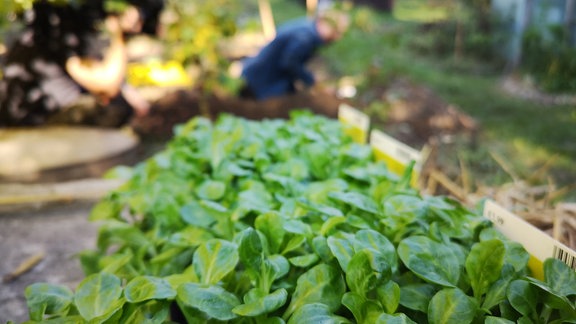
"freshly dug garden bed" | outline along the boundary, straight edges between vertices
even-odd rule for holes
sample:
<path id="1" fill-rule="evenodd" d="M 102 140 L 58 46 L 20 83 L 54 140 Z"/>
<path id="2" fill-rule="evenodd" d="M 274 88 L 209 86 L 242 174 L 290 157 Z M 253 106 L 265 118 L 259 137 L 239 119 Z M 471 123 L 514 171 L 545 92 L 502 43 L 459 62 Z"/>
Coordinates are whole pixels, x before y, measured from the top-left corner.
<path id="1" fill-rule="evenodd" d="M 203 116 L 215 120 L 222 112 L 253 120 L 260 120 L 270 118 L 277 118 L 288 119 L 292 110 L 297 109 L 309 110 L 313 113 L 331 118 L 336 118 L 339 105 L 347 101 L 327 93 L 311 93 L 307 92 L 261 101 L 250 100 L 228 95 L 206 94 L 196 89 L 186 90 L 182 89 L 168 93 L 153 103 L 150 113 L 146 116 L 133 119 L 131 125 L 136 132 L 145 137 L 151 137 L 170 138 L 173 134 L 173 126 L 183 123 L 196 116 Z"/>

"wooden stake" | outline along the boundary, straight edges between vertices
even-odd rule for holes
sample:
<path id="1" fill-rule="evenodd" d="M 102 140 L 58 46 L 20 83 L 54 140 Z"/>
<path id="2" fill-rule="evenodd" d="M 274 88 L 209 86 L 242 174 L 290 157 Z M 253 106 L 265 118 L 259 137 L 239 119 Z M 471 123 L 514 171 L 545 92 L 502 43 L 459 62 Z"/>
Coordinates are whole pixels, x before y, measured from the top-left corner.
<path id="1" fill-rule="evenodd" d="M 14 205 L 72 201 L 84 199 L 86 200 L 95 199 L 100 199 L 109 192 L 121 186 L 125 181 L 112 179 L 85 179 L 66 182 L 49 184 L 0 184 L 0 207 Z"/>
<path id="2" fill-rule="evenodd" d="M 430 178 L 434 179 L 438 183 L 440 184 L 459 200 L 463 202 L 467 202 L 467 197 L 463 189 L 457 184 L 451 180 L 443 173 L 438 170 L 433 170 L 430 175 Z"/>
<path id="3" fill-rule="evenodd" d="M 2 281 L 5 283 L 13 281 L 25 273 L 29 271 L 35 267 L 45 256 L 44 252 L 37 253 L 39 254 L 34 255 L 23 262 L 12 272 L 4 276 Z"/>
<path id="4" fill-rule="evenodd" d="M 315 17 L 316 15 L 318 3 L 318 0 L 307 0 L 306 3 L 307 9 L 307 13 L 309 17 Z"/>
<path id="5" fill-rule="evenodd" d="M 269 0 L 258 0 L 260 16 L 263 28 L 264 36 L 267 41 L 272 40 L 275 36 L 276 33 L 274 20 L 272 10 L 270 5 Z"/>

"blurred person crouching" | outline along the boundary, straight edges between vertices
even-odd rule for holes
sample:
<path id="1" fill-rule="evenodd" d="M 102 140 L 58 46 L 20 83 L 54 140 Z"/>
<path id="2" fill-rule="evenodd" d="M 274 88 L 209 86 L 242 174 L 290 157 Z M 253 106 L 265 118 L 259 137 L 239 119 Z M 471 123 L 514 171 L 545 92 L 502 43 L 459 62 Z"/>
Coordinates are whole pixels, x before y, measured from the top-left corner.
<path id="1" fill-rule="evenodd" d="M 300 87 L 307 89 L 313 88 L 316 83 L 313 73 L 307 69 L 306 65 L 320 47 L 325 46 L 341 38 L 349 24 L 348 16 L 342 12 L 334 11 L 326 11 L 313 18 L 302 18 L 291 21 L 280 27 L 277 34 L 273 40 L 262 48 L 256 56 L 248 58 L 243 62 L 242 77 L 244 84 L 239 93 L 240 97 L 248 99 L 263 100 L 270 98 L 292 94 Z"/>

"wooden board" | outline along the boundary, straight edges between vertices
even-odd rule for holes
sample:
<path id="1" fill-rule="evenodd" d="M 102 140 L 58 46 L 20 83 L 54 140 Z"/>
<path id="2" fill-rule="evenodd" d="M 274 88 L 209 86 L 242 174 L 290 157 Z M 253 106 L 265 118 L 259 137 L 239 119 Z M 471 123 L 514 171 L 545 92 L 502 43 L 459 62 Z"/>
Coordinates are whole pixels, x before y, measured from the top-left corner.
<path id="1" fill-rule="evenodd" d="M 0 129 L 0 177 L 9 178 L 16 178 L 32 174 L 36 174 L 46 170 L 61 168 L 98 161 L 117 156 L 134 148 L 138 145 L 138 137 L 127 130 L 58 126 L 56 127 L 44 127 L 24 129 Z"/>
<path id="2" fill-rule="evenodd" d="M 29 209 L 36 209 L 48 204 L 66 203 L 79 200 L 96 201 L 100 199 L 123 184 L 124 180 L 114 179 L 88 178 L 85 179 L 52 183 L 27 184 L 15 183 L 0 184 L 0 216 L 5 215 L 9 215 L 13 212 Z"/>

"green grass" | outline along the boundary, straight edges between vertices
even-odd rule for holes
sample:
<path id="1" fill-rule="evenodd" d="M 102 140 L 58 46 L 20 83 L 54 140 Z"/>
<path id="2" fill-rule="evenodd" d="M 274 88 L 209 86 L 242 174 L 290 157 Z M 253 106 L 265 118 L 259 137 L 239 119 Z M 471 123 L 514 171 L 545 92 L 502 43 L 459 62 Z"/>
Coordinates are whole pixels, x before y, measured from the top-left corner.
<path id="1" fill-rule="evenodd" d="M 449 8 L 442 6 L 434 6 L 429 4 L 429 1 L 413 0 L 403 0 L 399 1 L 395 1 L 395 6 L 393 12 L 394 17 L 399 20 L 405 21 L 430 22 L 447 19 L 449 12 Z"/>
<path id="2" fill-rule="evenodd" d="M 568 106 L 544 106 L 504 94 L 499 86 L 502 76 L 487 65 L 480 63 L 468 64 L 457 62 L 451 57 L 441 59 L 425 56 L 411 51 L 407 43 L 422 35 L 417 28 L 425 15 L 430 19 L 441 19 L 444 8 L 435 8 L 427 11 L 422 1 L 414 0 L 396 1 L 395 15 L 380 15 L 364 8 L 356 8 L 352 11 L 353 23 L 350 30 L 342 40 L 321 52 L 335 75 L 347 75 L 364 77 L 377 66 L 378 73 L 367 78 L 363 89 L 384 84 L 394 76 L 403 76 L 434 89 L 437 94 L 477 120 L 481 126 L 479 145 L 474 151 L 463 141 L 458 141 L 446 150 L 445 162 L 458 166 L 460 159 L 468 165 L 477 184 L 496 185 L 512 181 L 512 175 L 516 175 L 521 179 L 528 179 L 538 169 L 549 163 L 548 175 L 560 186 L 576 183 L 576 126 L 576 108 Z M 282 21 L 305 14 L 304 8 L 292 1 L 272 0 L 276 21 Z M 493 155 L 500 156 L 512 169 L 507 171 L 494 159 Z M 575 199 L 576 193 L 572 193 L 566 199 Z M 372 115 L 379 112 L 371 110 Z"/>

